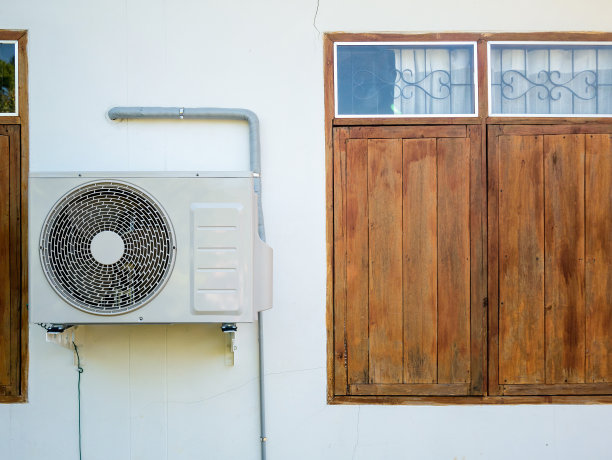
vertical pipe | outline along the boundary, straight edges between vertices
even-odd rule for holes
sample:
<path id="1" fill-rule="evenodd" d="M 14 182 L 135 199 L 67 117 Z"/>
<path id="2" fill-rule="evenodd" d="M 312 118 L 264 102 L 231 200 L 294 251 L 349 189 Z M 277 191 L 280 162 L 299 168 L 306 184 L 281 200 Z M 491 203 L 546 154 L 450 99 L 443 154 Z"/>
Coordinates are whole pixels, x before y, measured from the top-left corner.
<path id="1" fill-rule="evenodd" d="M 258 311 L 258 320 L 259 364 L 259 390 L 260 412 L 260 432 L 261 454 L 261 459 L 266 460 L 266 449 L 267 445 L 265 411 L 265 397 L 264 374 L 264 359 L 263 326 L 263 311 Z"/>

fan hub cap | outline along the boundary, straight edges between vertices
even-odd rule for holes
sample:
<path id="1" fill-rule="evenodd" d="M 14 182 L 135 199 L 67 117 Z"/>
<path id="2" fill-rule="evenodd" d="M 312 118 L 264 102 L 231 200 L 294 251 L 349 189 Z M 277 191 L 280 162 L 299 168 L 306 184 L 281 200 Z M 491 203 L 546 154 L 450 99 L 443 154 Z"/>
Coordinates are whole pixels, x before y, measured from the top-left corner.
<path id="1" fill-rule="evenodd" d="M 111 231 L 103 231 L 94 236 L 91 242 L 90 248 L 93 258 L 98 262 L 105 265 L 110 265 L 119 261 L 123 255 L 125 250 L 125 245 L 121 236 L 115 232 Z"/>

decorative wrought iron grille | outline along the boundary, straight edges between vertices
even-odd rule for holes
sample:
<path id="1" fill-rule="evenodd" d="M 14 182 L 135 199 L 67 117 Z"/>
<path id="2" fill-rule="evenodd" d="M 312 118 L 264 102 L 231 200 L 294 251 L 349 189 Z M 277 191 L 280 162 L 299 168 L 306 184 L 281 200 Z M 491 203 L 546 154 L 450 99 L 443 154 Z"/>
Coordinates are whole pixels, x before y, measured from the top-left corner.
<path id="1" fill-rule="evenodd" d="M 523 44 L 491 44 L 490 62 L 491 74 L 491 114 L 537 114 L 568 115 L 583 114 L 588 115 L 612 113 L 612 46 L 561 44 L 557 45 Z"/>
<path id="2" fill-rule="evenodd" d="M 336 77 L 337 81 L 338 115 L 383 115 L 390 116 L 413 115 L 474 115 L 475 109 L 474 44 L 452 45 L 411 45 L 383 44 L 369 45 L 343 44 L 337 46 Z"/>

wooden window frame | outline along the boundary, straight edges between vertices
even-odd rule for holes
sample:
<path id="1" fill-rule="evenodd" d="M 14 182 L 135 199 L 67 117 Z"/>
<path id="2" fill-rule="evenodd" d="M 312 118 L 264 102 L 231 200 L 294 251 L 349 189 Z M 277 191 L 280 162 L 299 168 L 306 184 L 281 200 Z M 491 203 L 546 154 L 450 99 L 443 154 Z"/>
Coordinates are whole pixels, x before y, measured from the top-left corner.
<path id="1" fill-rule="evenodd" d="M 488 369 L 484 377 L 485 396 L 395 396 L 385 395 L 375 396 L 335 395 L 335 365 L 346 358 L 334 348 L 334 140 L 334 128 L 347 127 L 442 125 L 479 125 L 483 153 L 487 151 L 487 133 L 489 128 L 504 125 L 525 125 L 525 129 L 529 129 L 528 125 L 555 125 L 557 130 L 570 133 L 591 132 L 609 132 L 612 125 L 612 117 L 589 116 L 585 117 L 507 116 L 489 116 L 487 42 L 500 41 L 595 42 L 612 42 L 612 33 L 596 32 L 489 33 L 437 33 L 415 34 L 383 33 L 337 33 L 324 34 L 324 80 L 326 179 L 326 236 L 327 270 L 326 317 L 327 333 L 327 400 L 329 404 L 547 404 L 571 404 L 612 403 L 612 395 L 573 395 L 568 389 L 568 394 L 558 395 L 507 395 L 488 384 L 497 365 L 497 326 L 494 322 L 497 316 L 496 294 L 492 290 L 493 280 L 487 266 L 491 261 L 491 254 L 484 256 L 484 270 L 488 277 L 488 292 L 483 301 L 486 310 L 487 332 L 487 341 L 483 358 Z M 469 117 L 413 117 L 335 118 L 334 69 L 334 43 L 341 42 L 438 42 L 477 42 L 477 61 L 478 101 L 477 116 Z M 483 233 L 485 247 L 491 244 L 487 237 L 486 224 Z"/>
<path id="2" fill-rule="evenodd" d="M 29 148 L 28 83 L 27 38 L 27 30 L 0 30 L 0 40 L 13 40 L 18 42 L 18 97 L 18 111 L 16 115 L 0 115 L 0 125 L 19 130 L 20 149 L 15 152 L 15 158 L 10 158 L 19 177 L 19 181 L 13 190 L 17 195 L 12 201 L 11 210 L 16 208 L 17 214 L 15 223 L 18 233 L 11 241 L 17 241 L 19 262 L 10 278 L 17 277 L 18 298 L 11 302 L 11 333 L 16 335 L 11 341 L 15 345 L 11 350 L 11 364 L 15 370 L 11 375 L 10 386 L 0 387 L 0 403 L 20 403 L 27 402 L 28 366 L 28 313 L 27 309 L 28 301 L 27 295 L 28 291 L 27 236 L 28 212 L 27 200 L 28 196 Z"/>

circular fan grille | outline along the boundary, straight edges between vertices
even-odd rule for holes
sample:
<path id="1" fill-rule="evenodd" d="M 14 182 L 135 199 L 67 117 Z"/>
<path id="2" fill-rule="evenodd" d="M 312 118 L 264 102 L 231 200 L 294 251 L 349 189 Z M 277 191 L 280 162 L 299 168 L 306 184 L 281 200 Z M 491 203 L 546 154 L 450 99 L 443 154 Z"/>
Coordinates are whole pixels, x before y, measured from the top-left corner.
<path id="1" fill-rule="evenodd" d="M 124 313 L 137 309 L 152 299 L 162 288 L 171 274 L 176 251 L 174 234 L 171 223 L 160 205 L 144 191 L 132 185 L 118 181 L 104 181 L 85 184 L 73 190 L 60 199 L 48 215 L 41 234 L 40 251 L 44 272 L 51 285 L 62 298 L 75 307 L 87 312 L 104 315 Z M 97 237 L 108 241 L 106 250 L 112 254 L 109 260 L 92 253 L 92 241 Z"/>

